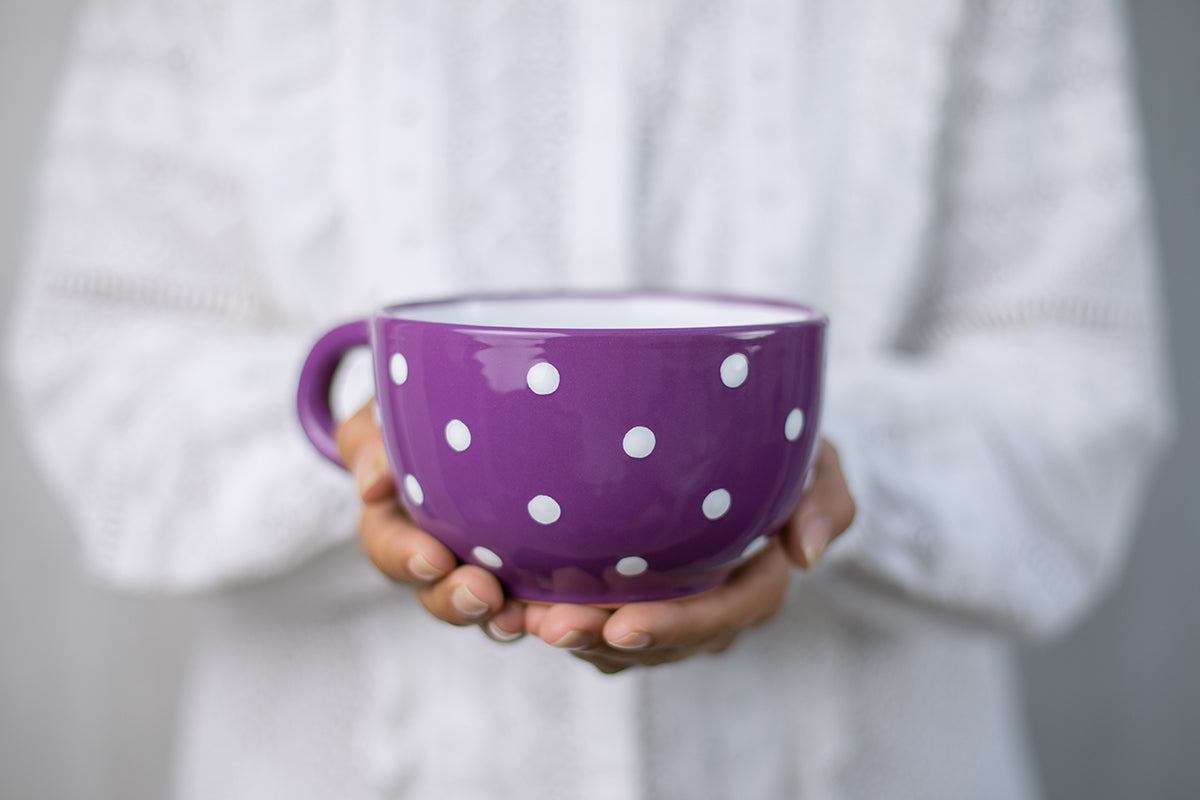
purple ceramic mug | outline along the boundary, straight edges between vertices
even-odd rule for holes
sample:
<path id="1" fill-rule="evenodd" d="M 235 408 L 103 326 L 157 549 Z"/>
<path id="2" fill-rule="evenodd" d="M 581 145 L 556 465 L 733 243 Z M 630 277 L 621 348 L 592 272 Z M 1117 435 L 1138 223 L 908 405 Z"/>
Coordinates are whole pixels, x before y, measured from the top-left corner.
<path id="1" fill-rule="evenodd" d="M 477 564 L 495 573 L 511 596 L 532 601 L 607 604 L 679 597 L 715 588 L 736 567 L 764 547 L 796 508 L 814 451 L 822 399 L 826 316 L 812 308 L 780 302 L 665 292 L 484 296 L 393 306 L 330 331 L 312 347 L 299 382 L 299 416 L 305 431 L 321 453 L 339 465 L 329 394 L 337 366 L 350 348 L 371 348 L 382 431 L 402 502 L 418 525 L 445 543 L 463 562 Z"/>

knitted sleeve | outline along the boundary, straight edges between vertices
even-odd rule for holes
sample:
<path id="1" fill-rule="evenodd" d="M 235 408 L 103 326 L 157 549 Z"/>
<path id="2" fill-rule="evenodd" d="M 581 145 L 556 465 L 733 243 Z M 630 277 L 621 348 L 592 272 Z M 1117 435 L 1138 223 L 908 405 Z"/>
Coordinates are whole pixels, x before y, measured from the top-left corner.
<path id="1" fill-rule="evenodd" d="M 1087 609 L 1119 570 L 1137 508 L 1171 426 L 1156 270 L 1118 4 L 1079 0 L 1066 3 L 988 3 L 975 5 L 962 30 L 955 84 L 948 94 L 939 173 L 941 210 L 931 254 L 933 275 L 913 308 L 899 352 L 836 369 L 827 403 L 829 436 L 839 444 L 861 511 L 854 528 L 830 550 L 830 564 L 853 584 L 901 594 L 921 605 L 1013 633 L 1044 635 L 1060 631 Z"/>
<path id="2" fill-rule="evenodd" d="M 353 536 L 358 500 L 347 477 L 314 457 L 295 422 L 293 387 L 305 346 L 312 340 L 319 321 L 284 305 L 265 285 L 235 137 L 236 88 L 220 9 L 189 3 L 133 3 L 108 0 L 89 5 L 81 18 L 48 148 L 36 231 L 8 345 L 9 372 L 34 451 L 81 533 L 84 559 L 100 576 L 129 588 L 177 591 L 198 589 L 277 574 Z"/>

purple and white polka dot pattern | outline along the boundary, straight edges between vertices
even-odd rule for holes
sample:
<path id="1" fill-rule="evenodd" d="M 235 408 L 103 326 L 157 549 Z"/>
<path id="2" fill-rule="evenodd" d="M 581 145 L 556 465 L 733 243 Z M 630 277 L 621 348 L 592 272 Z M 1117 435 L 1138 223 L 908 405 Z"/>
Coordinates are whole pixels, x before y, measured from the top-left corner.
<path id="1" fill-rule="evenodd" d="M 540 362 L 530 367 L 526 375 L 526 382 L 531 391 L 539 395 L 548 395 L 554 393 L 558 388 L 560 380 L 559 372 L 551 363 Z"/>
<path id="2" fill-rule="evenodd" d="M 416 523 L 446 544 L 461 560 L 495 572 L 512 595 L 530 600 L 605 603 L 683 596 L 718 585 L 732 568 L 761 552 L 797 504 L 816 440 L 824 363 L 824 317 L 797 307 L 760 303 L 786 319 L 707 328 L 611 326 L 519 327 L 440 323 L 425 311 L 409 318 L 398 312 L 421 305 L 383 310 L 358 327 L 344 325 L 316 361 L 328 364 L 340 349 L 369 342 L 375 356 L 377 413 L 402 501 Z"/>
<path id="3" fill-rule="evenodd" d="M 483 566 L 494 570 L 502 568 L 504 565 L 503 560 L 493 551 L 488 548 L 481 546 L 475 546 L 471 552 L 472 558 L 477 562 Z"/>
<path id="4" fill-rule="evenodd" d="M 404 496 L 412 505 L 419 506 L 424 503 L 424 494 L 422 486 L 414 475 L 409 474 L 404 477 L 403 485 L 404 491 Z"/>
<path id="5" fill-rule="evenodd" d="M 622 444 L 624 452 L 630 457 L 638 459 L 646 458 L 652 453 L 656 444 L 656 439 L 652 430 L 644 426 L 635 426 L 624 435 Z"/>
<path id="6" fill-rule="evenodd" d="M 673 444 L 673 435 L 688 434 L 688 429 L 665 431 L 662 441 L 650 425 L 639 424 L 629 427 L 613 445 L 609 454 L 614 464 L 622 457 L 632 462 L 645 461 Z M 714 364 L 710 390 L 715 392 L 741 389 L 754 374 L 751 358 L 745 352 L 734 352 Z M 731 491 L 720 484 L 719 476 L 713 476 L 714 485 L 692 499 L 699 518 L 714 524 L 726 517 L 737 502 Z M 524 372 L 524 384 L 529 393 L 552 403 L 562 384 L 562 372 L 549 360 L 537 360 Z M 442 426 L 445 443 L 453 453 L 464 454 L 489 433 L 487 424 L 451 417 Z M 525 509 L 529 520 L 541 527 L 555 527 L 574 512 L 569 503 L 567 508 L 549 492 L 539 492 L 526 500 Z M 636 578 L 653 569 L 653 553 L 635 552 L 612 558 L 611 569 L 622 578 Z M 519 545 L 511 554 L 503 554 L 483 544 L 476 544 L 469 547 L 469 560 L 490 570 L 502 571 L 521 554 Z M 788 410 L 778 429 L 780 441 L 794 445 L 799 442 L 805 427 L 805 412 L 797 405 Z M 388 356 L 388 372 L 395 387 L 404 387 L 409 377 L 409 357 L 397 350 Z M 414 474 L 406 474 L 403 479 L 403 497 L 417 514 L 425 502 L 425 491 Z M 759 533 L 741 547 L 734 562 L 752 558 L 768 546 L 768 534 Z M 623 471 L 636 481 L 636 467 L 626 467 Z M 505 427 L 499 431 L 507 441 L 510 434 Z"/>
<path id="7" fill-rule="evenodd" d="M 471 440 L 471 434 L 470 430 L 465 423 L 457 419 L 452 419 L 447 424 L 445 430 L 446 439 L 451 448 L 458 452 L 463 452 L 470 446 Z"/>

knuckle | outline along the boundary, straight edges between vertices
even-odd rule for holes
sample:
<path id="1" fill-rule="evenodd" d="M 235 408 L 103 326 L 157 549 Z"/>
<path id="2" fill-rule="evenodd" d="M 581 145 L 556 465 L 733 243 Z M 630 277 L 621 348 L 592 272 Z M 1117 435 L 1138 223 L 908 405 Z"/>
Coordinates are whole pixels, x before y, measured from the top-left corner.
<path id="1" fill-rule="evenodd" d="M 375 522 L 368 513 L 364 513 L 360 518 L 359 540 L 362 551 L 376 568 L 386 571 L 381 552 L 381 543 L 378 529 Z"/>
<path id="2" fill-rule="evenodd" d="M 858 507 L 857 503 L 853 497 L 848 495 L 846 505 L 843 530 L 847 529 L 852 525 L 858 514 Z"/>
<path id="3" fill-rule="evenodd" d="M 731 633 L 721 637 L 714 641 L 708 651 L 715 654 L 720 654 L 729 650 L 737 638 L 736 634 Z"/>
<path id="4" fill-rule="evenodd" d="M 752 624 L 757 625 L 765 623 L 777 617 L 782 613 L 784 605 L 782 594 L 771 599 L 754 619 Z"/>
<path id="5" fill-rule="evenodd" d="M 603 674 L 608 675 L 614 675 L 622 672 L 629 668 L 632 665 L 626 664 L 597 663 L 593 665 Z"/>
<path id="6" fill-rule="evenodd" d="M 761 624 L 770 621 L 783 613 L 786 607 L 787 589 L 790 577 L 790 569 L 785 562 L 783 566 L 783 573 L 780 579 L 776 581 L 776 585 L 755 622 L 755 624 Z"/>

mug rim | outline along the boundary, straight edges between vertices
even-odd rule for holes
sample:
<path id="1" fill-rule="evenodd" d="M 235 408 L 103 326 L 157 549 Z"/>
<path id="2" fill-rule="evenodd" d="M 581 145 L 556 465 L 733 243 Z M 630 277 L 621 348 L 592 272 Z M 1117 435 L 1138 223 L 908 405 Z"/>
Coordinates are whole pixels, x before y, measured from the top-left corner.
<path id="1" fill-rule="evenodd" d="M 814 306 L 803 303 L 741 294 L 664 289 L 633 289 L 591 290 L 556 289 L 506 292 L 474 292 L 436 298 L 390 304 L 378 310 L 374 316 L 378 319 L 415 322 L 425 325 L 468 331 L 529 333 L 536 332 L 575 336 L 580 335 L 701 334 L 706 333 L 735 334 L 745 332 L 810 327 L 825 328 L 829 323 L 828 315 Z M 569 300 L 617 300 L 621 299 L 663 299 L 761 307 L 792 313 L 796 318 L 778 321 L 729 324 L 620 326 L 503 325 L 473 322 L 405 318 L 405 311 L 434 307 L 484 302 Z"/>

